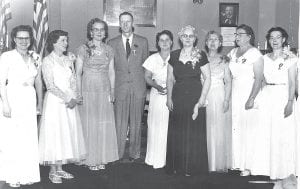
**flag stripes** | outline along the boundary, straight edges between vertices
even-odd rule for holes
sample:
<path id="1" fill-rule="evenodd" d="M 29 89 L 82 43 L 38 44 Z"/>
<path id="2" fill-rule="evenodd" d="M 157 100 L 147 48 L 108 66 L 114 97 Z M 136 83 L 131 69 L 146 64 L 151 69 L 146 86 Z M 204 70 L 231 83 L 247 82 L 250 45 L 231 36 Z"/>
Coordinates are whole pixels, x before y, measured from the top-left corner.
<path id="1" fill-rule="evenodd" d="M 48 26 L 48 22 L 47 5 L 46 0 L 34 0 L 34 11 L 33 26 L 33 30 L 35 41 L 34 47 L 37 53 L 41 55 L 39 56 L 43 56 L 44 49 L 45 45 L 49 30 Z"/>
<path id="2" fill-rule="evenodd" d="M 0 0 L 0 34 L 0 41 L 1 45 L 0 46 L 3 46 L 4 49 L 1 50 L 6 50 L 8 47 L 8 40 L 7 25 L 7 21 L 12 18 L 11 13 L 10 4 L 10 0 Z"/>

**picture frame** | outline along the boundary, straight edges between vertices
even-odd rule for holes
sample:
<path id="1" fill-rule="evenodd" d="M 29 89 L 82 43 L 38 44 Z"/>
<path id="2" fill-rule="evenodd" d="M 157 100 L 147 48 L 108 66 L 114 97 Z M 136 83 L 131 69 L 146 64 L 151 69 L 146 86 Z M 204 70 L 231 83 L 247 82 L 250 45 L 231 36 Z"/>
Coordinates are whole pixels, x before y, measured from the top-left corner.
<path id="1" fill-rule="evenodd" d="M 139 0 L 137 4 L 136 1 L 132 0 L 103 0 L 103 5 L 104 21 L 106 21 L 109 26 L 119 26 L 119 15 L 123 12 L 127 11 L 133 14 L 134 20 L 134 26 L 147 27 L 156 27 L 157 17 L 157 0 Z"/>
<path id="2" fill-rule="evenodd" d="M 239 8 L 239 3 L 219 3 L 219 26 L 222 27 L 236 27 L 238 26 Z"/>

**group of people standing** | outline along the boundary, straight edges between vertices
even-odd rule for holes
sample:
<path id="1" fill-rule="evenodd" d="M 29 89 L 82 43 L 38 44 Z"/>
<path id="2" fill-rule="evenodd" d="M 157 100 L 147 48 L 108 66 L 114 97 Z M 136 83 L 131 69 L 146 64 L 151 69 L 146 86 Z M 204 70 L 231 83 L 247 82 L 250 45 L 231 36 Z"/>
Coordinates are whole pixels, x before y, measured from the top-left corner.
<path id="1" fill-rule="evenodd" d="M 268 52 L 264 55 L 254 46 L 255 36 L 251 26 L 243 24 L 237 27 L 235 35 L 236 48 L 232 49 L 227 55 L 222 55 L 222 36 L 214 31 L 208 32 L 205 39 L 205 51 L 199 50 L 195 45 L 197 34 L 195 28 L 191 26 L 183 27 L 178 34 L 182 48 L 171 52 L 173 36 L 166 31 L 157 34 L 157 43 L 159 52 L 150 56 L 144 64 L 146 81 L 151 87 L 148 120 L 148 138 L 146 163 L 156 168 L 165 167 L 168 174 L 182 174 L 187 176 L 215 171 L 220 172 L 226 172 L 230 170 L 239 170 L 241 176 L 258 175 L 268 176 L 272 179 L 283 179 L 293 175 L 298 175 L 300 158 L 298 153 L 300 145 L 299 141 L 300 135 L 298 128 L 300 124 L 300 100 L 296 98 L 299 93 L 299 65 L 298 58 L 288 47 L 288 34 L 282 27 L 274 27 L 269 30 L 266 36 L 268 43 Z M 164 46 L 169 47 L 168 51 L 162 50 Z M 168 109 L 164 107 L 166 102 Z"/>
<path id="2" fill-rule="evenodd" d="M 156 168 L 165 168 L 168 174 L 179 174 L 187 176 L 207 173 L 213 171 L 225 172 L 229 169 L 239 169 L 242 176 L 255 175 L 266 175 L 273 179 L 281 179 L 293 174 L 297 174 L 299 139 L 297 128 L 300 124 L 300 101 L 295 99 L 297 75 L 297 57 L 286 48 L 288 36 L 284 29 L 276 27 L 269 30 L 267 38 L 271 52 L 263 56 L 258 49 L 254 47 L 254 31 L 245 24 L 238 26 L 235 34 L 237 47 L 231 50 L 228 55 L 222 55 L 222 36 L 214 31 L 208 32 L 205 39 L 205 50 L 201 50 L 196 46 L 197 34 L 195 28 L 189 25 L 179 30 L 180 49 L 171 51 L 173 44 L 173 35 L 169 30 L 164 30 L 156 35 L 156 45 L 158 52 L 149 56 L 147 39 L 134 33 L 132 13 L 124 12 L 119 17 L 121 34 L 106 43 L 109 28 L 105 22 L 97 18 L 92 19 L 87 26 L 87 42 L 78 48 L 76 54 L 67 52 L 68 42 L 68 33 L 61 30 L 55 30 L 50 33 L 47 40 L 47 49 L 49 53 L 43 60 L 31 49 L 33 42 L 33 35 L 31 27 L 22 25 L 16 27 L 11 31 L 12 46 L 13 50 L 3 53 L 0 59 L 0 87 L 2 115 L 0 117 L 0 180 L 4 180 L 12 187 L 40 182 L 39 164 L 50 166 L 49 179 L 54 183 L 62 183 L 63 179 L 73 179 L 73 175 L 63 170 L 62 165 L 69 163 L 84 165 L 94 171 L 104 169 L 107 163 L 118 161 L 140 161 L 141 128 L 146 92 L 146 83 L 151 87 L 149 103 L 147 149 L 145 163 Z M 129 156 L 125 157 L 125 145 L 129 138 Z M 40 128 L 38 133 L 37 113 L 41 112 Z M 43 95 L 42 79 L 48 91 Z"/>

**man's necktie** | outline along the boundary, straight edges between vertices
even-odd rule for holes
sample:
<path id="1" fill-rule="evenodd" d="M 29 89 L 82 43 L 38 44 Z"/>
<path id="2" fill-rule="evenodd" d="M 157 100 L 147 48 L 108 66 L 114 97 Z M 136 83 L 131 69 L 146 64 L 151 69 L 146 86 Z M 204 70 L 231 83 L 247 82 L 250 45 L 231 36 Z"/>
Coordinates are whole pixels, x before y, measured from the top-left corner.
<path id="1" fill-rule="evenodd" d="M 131 50 L 129 42 L 129 40 L 127 37 L 126 42 L 126 52 L 127 60 L 130 54 Z"/>

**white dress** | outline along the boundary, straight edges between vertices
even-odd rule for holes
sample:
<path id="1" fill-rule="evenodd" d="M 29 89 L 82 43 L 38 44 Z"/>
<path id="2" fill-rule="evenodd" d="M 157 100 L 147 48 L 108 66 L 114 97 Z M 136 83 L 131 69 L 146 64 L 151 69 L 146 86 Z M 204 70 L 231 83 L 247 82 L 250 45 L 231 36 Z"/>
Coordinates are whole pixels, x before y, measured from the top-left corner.
<path id="1" fill-rule="evenodd" d="M 288 73 L 288 69 L 297 62 L 297 58 L 289 59 L 277 58 L 276 60 L 272 60 L 268 55 L 264 55 L 264 76 L 267 84 L 263 88 L 259 105 L 259 108 L 262 115 L 259 120 L 259 128 L 258 133 L 265 133 L 255 139 L 256 144 L 255 155 L 259 154 L 261 158 L 252 160 L 254 165 L 251 169 L 252 174 L 266 175 L 272 179 L 282 179 L 287 177 L 291 174 L 296 174 L 296 143 L 297 139 L 296 132 L 295 109 L 289 117 L 284 118 L 284 110 L 289 98 Z"/>
<path id="2" fill-rule="evenodd" d="M 233 77 L 232 84 L 232 168 L 242 170 L 249 169 L 249 165 L 251 161 L 252 154 L 253 148 L 252 144 L 255 137 L 253 135 L 256 129 L 257 125 L 257 121 L 258 111 L 255 106 L 249 110 L 245 110 L 245 105 L 250 95 L 254 81 L 254 77 L 253 66 L 254 62 L 258 60 L 262 56 L 260 52 L 255 48 L 250 49 L 237 59 L 236 54 L 238 48 L 234 48 L 229 54 L 230 60 L 229 67 Z"/>
<path id="3" fill-rule="evenodd" d="M 209 171 L 213 171 L 226 172 L 230 168 L 231 160 L 231 108 L 225 114 L 223 111 L 223 104 L 225 96 L 224 73 L 225 68 L 226 64 L 217 62 L 218 63 L 214 63 L 210 62 L 211 78 L 211 84 L 210 89 L 207 95 L 208 104 L 206 108 L 206 118 L 207 143 L 208 157 L 209 167 Z"/>
<path id="4" fill-rule="evenodd" d="M 44 100 L 44 107 L 41 121 L 39 141 L 40 164 L 56 164 L 58 160 L 65 164 L 71 162 L 77 162 L 84 158 L 85 153 L 86 155 L 85 145 L 83 137 L 82 127 L 77 106 L 72 109 L 66 107 L 65 103 L 70 101 L 71 98 L 76 98 L 76 82 L 74 74 L 73 62 L 66 56 L 58 57 L 53 51 L 51 54 L 44 58 L 42 66 L 43 78 L 44 78 L 47 89 Z"/>
<path id="5" fill-rule="evenodd" d="M 148 125 L 147 148 L 147 151 L 145 160 L 146 164 L 151 165 L 155 168 L 161 168 L 165 166 L 166 158 L 167 135 L 168 129 L 169 111 L 166 105 L 167 95 L 161 95 L 156 89 L 152 87 L 151 89 L 149 102 L 148 119 L 147 121 Z M 161 87 L 166 87 L 167 71 L 167 62 L 169 58 L 164 62 L 158 52 L 152 55 L 144 62 L 143 67 L 152 73 L 152 79 L 156 81 Z"/>
<path id="6" fill-rule="evenodd" d="M 297 151 L 296 149 L 297 155 L 297 167 L 298 183 L 300 183 L 300 62 L 298 58 L 297 67 L 297 76 L 298 92 L 297 90 L 298 97 L 296 102 L 295 113 L 297 133 Z M 300 184 L 298 184 L 298 188 L 300 188 Z"/>
<path id="7" fill-rule="evenodd" d="M 2 54 L 0 62 L 0 78 L 2 85 L 6 83 L 6 78 L 8 83 L 6 87 L 8 102 L 11 109 L 11 118 L 4 117 L 2 113 L 2 101 L 0 101 L 0 122 L 1 144 L 2 149 L 0 167 L 0 180 L 6 181 L 8 183 L 15 183 L 19 182 L 21 184 L 40 182 L 38 143 L 38 137 L 36 113 L 36 92 L 34 86 L 34 81 L 37 74 L 37 68 L 39 65 L 30 58 L 28 62 L 24 62 L 23 58 L 15 49 Z"/>

